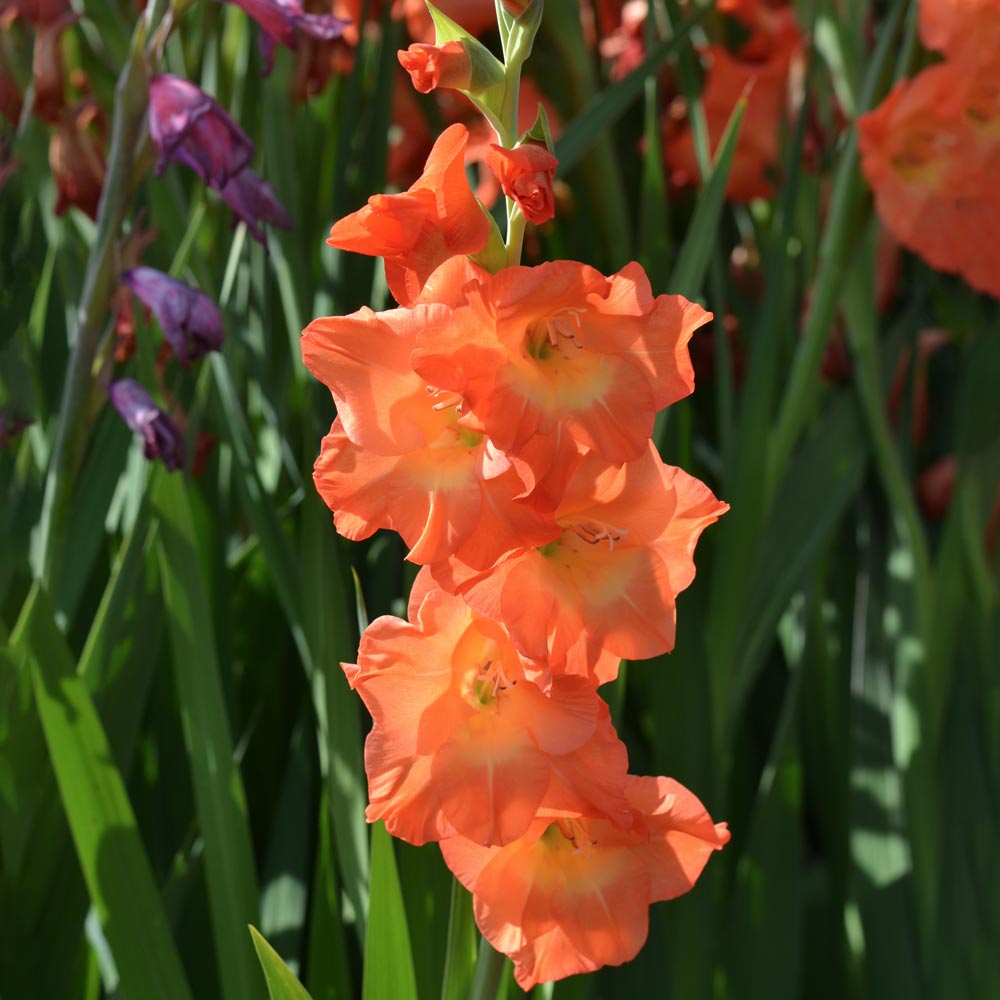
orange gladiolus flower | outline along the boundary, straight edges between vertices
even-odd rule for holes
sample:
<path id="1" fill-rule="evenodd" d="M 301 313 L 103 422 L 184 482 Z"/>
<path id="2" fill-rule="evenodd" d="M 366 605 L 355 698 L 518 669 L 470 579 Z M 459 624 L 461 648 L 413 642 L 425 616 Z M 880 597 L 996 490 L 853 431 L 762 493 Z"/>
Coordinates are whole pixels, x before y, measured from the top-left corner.
<path id="1" fill-rule="evenodd" d="M 610 465 L 593 452 L 585 456 L 567 484 L 564 497 L 553 515 L 561 533 L 551 543 L 536 547 L 523 546 L 511 552 L 486 571 L 477 572 L 455 556 L 430 568 L 433 575 L 444 588 L 460 594 L 478 612 L 505 624 L 519 650 L 529 658 L 560 661 L 575 648 L 591 666 L 602 648 L 624 659 L 644 659 L 673 649 L 675 634 L 675 597 L 694 579 L 693 549 L 702 530 L 728 509 L 706 486 L 676 467 L 664 465 L 651 441 L 640 459 L 621 465 Z M 579 650 L 581 635 L 587 635 L 588 649 Z M 602 683 L 607 677 L 593 676 Z"/>
<path id="2" fill-rule="evenodd" d="M 770 196 L 774 189 L 774 176 L 780 161 L 779 140 L 781 121 L 786 112 L 791 66 L 802 50 L 803 39 L 790 6 L 775 6 L 755 0 L 723 0 L 718 8 L 739 21 L 751 33 L 735 54 L 719 45 L 709 45 L 701 53 L 708 67 L 701 99 L 707 124 L 710 150 L 714 153 L 736 104 L 745 95 L 747 102 L 726 189 L 726 198 L 739 203 Z M 680 129 L 669 117 L 665 123 L 666 133 L 665 156 L 674 183 L 680 185 L 697 183 L 700 177 L 690 128 L 685 123 Z"/>
<path id="3" fill-rule="evenodd" d="M 487 165 L 497 178 L 505 195 L 516 202 L 526 220 L 538 226 L 554 218 L 555 210 L 553 184 L 558 161 L 546 148 L 535 143 L 527 143 L 510 150 L 491 143 L 486 158 Z"/>
<path id="4" fill-rule="evenodd" d="M 456 309 L 450 323 L 422 332 L 410 363 L 430 384 L 461 394 L 467 413 L 460 422 L 480 425 L 498 448 L 523 464 L 519 469 L 530 493 L 544 480 L 551 482 L 550 505 L 555 502 L 582 445 L 614 463 L 635 459 L 645 451 L 657 411 L 692 392 L 694 379 L 686 342 L 711 315 L 679 296 L 653 296 L 645 272 L 634 262 L 609 279 L 582 263 L 559 261 L 532 267 L 511 267 L 466 285 L 463 292 L 467 306 Z"/>
<path id="5" fill-rule="evenodd" d="M 712 852 L 720 849 L 730 840 L 726 823 L 714 824 L 701 802 L 683 786 L 668 777 L 629 777 L 625 786 L 634 821 L 628 830 L 617 829 L 605 819 L 584 815 L 571 818 L 540 814 L 523 837 L 510 845 L 485 847 L 462 838 L 442 840 L 441 849 L 447 866 L 473 895 L 477 925 L 490 944 L 513 959 L 517 983 L 526 991 L 536 984 L 627 962 L 639 952 L 648 934 L 648 906 L 654 902 L 674 898 L 692 889 Z"/>
<path id="6" fill-rule="evenodd" d="M 333 393 L 339 415 L 324 443 L 314 474 L 317 488 L 335 514 L 335 525 L 344 536 L 361 540 L 380 528 L 396 529 L 410 547 L 409 560 L 420 563 L 438 561 L 459 550 L 476 567 L 486 566 L 515 545 L 544 543 L 560 534 L 555 522 L 515 499 L 524 489 L 520 478 L 481 430 L 462 425 L 459 396 L 430 385 L 410 368 L 409 359 L 419 332 L 449 325 L 453 312 L 442 304 L 421 304 L 377 314 L 366 308 L 349 316 L 316 319 L 303 333 L 302 347 L 305 364 Z"/>
<path id="7" fill-rule="evenodd" d="M 984 59 L 995 59 L 1000 39 L 1000 0 L 919 0 L 919 30 L 922 43 L 927 48 L 944 52 L 950 57 L 980 62 Z"/>
<path id="8" fill-rule="evenodd" d="M 745 95 L 747 102 L 726 188 L 726 198 L 738 202 L 747 202 L 757 198 L 768 197 L 774 192 L 774 173 L 779 161 L 779 133 L 786 102 L 788 63 L 785 59 L 757 63 L 736 58 L 721 46 L 709 46 L 704 54 L 709 66 L 702 98 L 708 133 L 710 149 L 714 155 L 737 102 Z M 669 123 L 665 154 L 674 185 L 696 184 L 700 178 L 690 127 L 671 133 Z"/>
<path id="9" fill-rule="evenodd" d="M 975 68 L 949 61 L 929 67 L 912 80 L 899 82 L 878 108 L 857 120 L 862 169 L 874 192 L 877 211 L 888 230 L 901 243 L 940 270 L 959 274 L 974 288 L 1000 297 L 1000 249 L 994 237 L 1000 226 L 1000 200 L 994 187 L 1000 164 L 1000 66 Z"/>
<path id="10" fill-rule="evenodd" d="M 421 176 L 405 193 L 394 195 L 374 194 L 365 207 L 335 223 L 327 243 L 344 250 L 384 257 L 387 283 L 398 304 L 405 306 L 415 301 L 428 277 L 444 261 L 456 255 L 476 253 L 484 248 L 489 238 L 490 222 L 469 188 L 465 175 L 464 158 L 469 133 L 464 125 L 456 124 L 445 130 L 434 145 Z"/>
<path id="11" fill-rule="evenodd" d="M 502 626 L 473 612 L 462 600 L 435 589 L 424 596 L 414 624 L 388 616 L 374 620 L 362 636 L 357 665 L 344 664 L 344 671 L 373 716 L 374 726 L 366 741 L 365 762 L 369 783 L 368 821 L 384 819 L 389 832 L 414 844 L 459 835 L 481 844 L 507 844 L 524 834 L 542 807 L 562 815 L 582 811 L 605 817 L 609 826 L 627 827 L 633 819 L 624 793 L 628 755 L 613 730 L 607 705 L 583 677 L 555 677 L 547 694 L 530 680 L 523 661 Z"/>
<path id="12" fill-rule="evenodd" d="M 400 63 L 410 76 L 414 87 L 418 92 L 426 94 L 437 88 L 454 89 L 469 89 L 472 77 L 472 66 L 470 57 L 464 45 L 459 41 L 450 41 L 441 46 L 417 43 L 410 45 L 408 49 L 399 51 L 397 55 Z"/>

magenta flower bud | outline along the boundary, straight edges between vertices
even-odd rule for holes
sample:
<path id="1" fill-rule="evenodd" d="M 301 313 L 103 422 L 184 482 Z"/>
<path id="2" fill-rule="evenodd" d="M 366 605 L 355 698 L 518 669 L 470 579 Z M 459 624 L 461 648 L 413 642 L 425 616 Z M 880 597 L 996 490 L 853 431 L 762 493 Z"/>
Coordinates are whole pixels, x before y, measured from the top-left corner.
<path id="1" fill-rule="evenodd" d="M 155 316 L 176 357 L 184 368 L 211 350 L 220 350 L 224 336 L 224 330 L 221 315 L 215 303 L 200 291 L 153 268 L 141 266 L 124 271 L 121 279 Z"/>
<path id="2" fill-rule="evenodd" d="M 111 384 L 108 393 L 111 401 L 130 429 L 143 438 L 143 453 L 147 459 L 160 458 L 169 471 L 175 471 L 184 465 L 184 446 L 181 432 L 167 414 L 156 405 L 147 390 L 132 379 L 123 379 Z"/>
<path id="3" fill-rule="evenodd" d="M 222 190 L 222 197 L 233 211 L 237 218 L 245 222 L 251 235 L 261 243 L 265 243 L 264 234 L 257 224 L 258 220 L 288 230 L 291 226 L 290 218 L 286 210 L 277 199 L 271 186 L 247 167 L 228 182 Z"/>
<path id="4" fill-rule="evenodd" d="M 170 161 L 184 164 L 211 186 L 219 190 L 250 162 L 255 150 L 252 141 L 216 101 L 191 82 L 168 74 L 153 76 L 150 86 L 149 132 L 159 154 L 156 173 L 160 175 Z"/>
<path id="5" fill-rule="evenodd" d="M 297 48 L 296 30 L 319 41 L 328 41 L 339 37 L 349 22 L 329 14 L 318 14 L 306 13 L 300 0 L 231 0 L 259 24 L 263 30 L 260 41 L 261 50 L 265 64 L 264 76 L 269 74 L 273 66 L 274 44 L 279 43 L 291 49 Z"/>

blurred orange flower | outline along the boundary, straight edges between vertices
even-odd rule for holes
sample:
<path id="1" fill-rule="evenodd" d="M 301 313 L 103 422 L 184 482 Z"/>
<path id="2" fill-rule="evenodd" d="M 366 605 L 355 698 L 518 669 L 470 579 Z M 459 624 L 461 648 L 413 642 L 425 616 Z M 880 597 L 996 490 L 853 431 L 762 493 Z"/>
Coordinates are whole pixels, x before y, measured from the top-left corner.
<path id="1" fill-rule="evenodd" d="M 58 191 L 55 213 L 62 216 L 70 206 L 75 206 L 95 221 L 105 175 L 104 136 L 106 126 L 103 112 L 95 101 L 88 97 L 65 109 L 50 139 L 49 162 Z"/>
<path id="2" fill-rule="evenodd" d="M 439 265 L 452 256 L 477 252 L 485 247 L 490 234 L 490 222 L 469 188 L 465 174 L 464 158 L 469 130 L 457 123 L 445 130 L 435 143 L 421 176 L 406 192 L 395 195 L 378 194 L 371 197 L 365 207 L 334 224 L 327 242 L 339 249 L 384 257 L 387 284 L 400 306 L 409 305 L 416 299 L 428 277 Z"/>
<path id="3" fill-rule="evenodd" d="M 942 51 L 952 58 L 961 58 L 977 62 L 986 59 L 996 59 L 1000 38 L 1000 0 L 919 0 L 919 28 L 922 44 L 929 49 Z"/>
<path id="4" fill-rule="evenodd" d="M 726 189 L 726 198 L 740 202 L 771 196 L 780 159 L 779 141 L 782 121 L 786 114 L 791 68 L 803 49 L 803 39 L 789 5 L 771 5 L 754 0 L 730 0 L 719 8 L 737 18 L 751 33 L 735 54 L 720 45 L 708 45 L 701 54 L 708 68 L 701 100 L 707 125 L 710 151 L 714 154 L 737 102 L 745 95 L 747 102 Z M 678 125 L 676 111 L 665 118 L 665 156 L 674 185 L 697 184 L 700 178 L 691 130 L 686 121 Z"/>
<path id="5" fill-rule="evenodd" d="M 62 111 L 65 106 L 65 87 L 61 40 L 64 30 L 80 20 L 82 15 L 70 11 L 38 28 L 34 41 L 33 60 L 33 74 L 35 89 L 35 96 L 32 110 L 44 121 L 50 124 L 58 123 Z"/>
<path id="6" fill-rule="evenodd" d="M 435 0 L 434 6 L 472 35 L 478 36 L 496 28 L 496 10 L 494 0 Z M 397 0 L 397 8 L 405 19 L 408 33 L 413 40 L 419 42 L 434 42 L 436 33 L 424 0 Z"/>
<path id="7" fill-rule="evenodd" d="M 618 829 L 605 819 L 582 813 L 570 818 L 541 813 L 522 838 L 506 846 L 481 846 L 465 838 L 450 838 L 440 843 L 445 862 L 462 884 L 473 893 L 476 922 L 491 945 L 514 960 L 516 982 L 526 991 L 538 984 L 628 961 L 638 953 L 648 934 L 648 906 L 654 902 L 674 898 L 692 889 L 711 855 L 730 840 L 726 823 L 714 824 L 699 799 L 671 778 L 629 776 L 625 788 L 634 819 L 629 830 Z"/>
<path id="8" fill-rule="evenodd" d="M 970 67 L 963 63 L 948 61 L 931 66 L 909 81 L 900 81 L 877 108 L 859 118 L 857 125 L 862 169 L 873 190 L 878 215 L 895 238 L 939 270 L 959 274 L 974 288 L 1000 297 L 1000 246 L 994 236 L 1000 228 L 1000 203 L 995 182 L 1000 165 L 1000 59 L 995 66 Z"/>

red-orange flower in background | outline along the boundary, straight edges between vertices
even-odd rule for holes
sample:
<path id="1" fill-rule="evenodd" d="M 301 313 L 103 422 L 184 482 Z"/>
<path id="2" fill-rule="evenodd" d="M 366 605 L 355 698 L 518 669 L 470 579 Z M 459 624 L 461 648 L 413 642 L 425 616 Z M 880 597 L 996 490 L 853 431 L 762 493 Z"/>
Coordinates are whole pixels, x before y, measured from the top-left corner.
<path id="1" fill-rule="evenodd" d="M 609 462 L 624 462 L 644 454 L 657 411 L 692 392 L 693 373 L 687 348 L 691 333 L 711 317 L 704 309 L 678 296 L 653 296 L 644 270 L 633 262 L 609 279 L 578 261 L 558 261 L 533 267 L 510 267 L 464 286 L 465 307 L 457 308 L 448 324 L 422 332 L 410 363 L 430 384 L 461 394 L 466 411 L 459 423 L 481 425 L 496 446 L 514 461 L 530 493 L 535 493 L 541 481 L 551 481 L 545 497 L 553 505 L 581 447 L 592 449 Z"/>
<path id="2" fill-rule="evenodd" d="M 51 137 L 49 147 L 49 163 L 59 192 L 54 212 L 61 217 L 71 205 L 77 207 L 92 219 L 96 218 L 106 170 L 104 148 L 106 124 L 103 112 L 97 102 L 88 96 L 65 109 Z"/>
<path id="3" fill-rule="evenodd" d="M 451 324 L 452 309 L 442 304 L 418 304 L 410 308 L 377 313 L 365 308 L 351 316 L 316 319 L 303 333 L 302 348 L 305 365 L 332 390 L 339 415 L 324 443 L 314 472 L 317 488 L 335 514 L 335 525 L 347 538 L 363 539 L 381 527 L 397 530 L 410 547 L 409 560 L 420 563 L 435 562 L 459 550 L 477 567 L 489 565 L 504 552 L 519 544 L 543 544 L 560 534 L 555 522 L 515 499 L 523 490 L 522 480 L 480 429 L 462 426 L 459 396 L 428 384 L 408 363 L 420 331 L 431 331 Z M 445 295 L 434 277 L 430 287 Z"/>
<path id="4" fill-rule="evenodd" d="M 62 36 L 65 30 L 80 20 L 82 15 L 69 11 L 54 20 L 38 28 L 34 41 L 33 58 L 33 76 L 35 88 L 35 96 L 32 111 L 48 124 L 57 124 L 66 105 L 65 96 L 64 70 L 61 47 Z"/>
<path id="5" fill-rule="evenodd" d="M 490 234 L 490 222 L 469 188 L 465 175 L 464 158 L 469 133 L 464 125 L 456 124 L 445 130 L 435 143 L 421 176 L 406 192 L 395 195 L 373 195 L 365 207 L 337 222 L 332 228 L 328 243 L 340 249 L 384 258 L 387 285 L 399 304 L 405 306 L 415 301 L 428 277 L 444 261 L 456 255 L 476 253 L 485 247 Z"/>
<path id="6" fill-rule="evenodd" d="M 623 465 L 610 465 L 594 452 L 586 455 L 568 482 L 563 499 L 553 515 L 561 534 L 546 545 L 513 550 L 490 569 L 477 573 L 455 556 L 430 570 L 442 587 L 460 594 L 477 612 L 505 624 L 517 648 L 528 658 L 561 660 L 586 637 L 585 663 L 596 664 L 602 650 L 627 659 L 645 659 L 673 649 L 675 634 L 675 597 L 694 579 L 693 549 L 702 530 L 728 509 L 706 486 L 678 468 L 665 465 L 650 441 L 642 457 Z M 609 677 L 596 675 L 592 678 L 601 684 Z"/>
<path id="7" fill-rule="evenodd" d="M 509 149 L 491 143 L 486 158 L 487 165 L 497 178 L 505 195 L 515 201 L 526 219 L 537 226 L 552 220 L 555 213 L 553 186 L 558 159 L 544 147 L 536 143 L 528 143 Z"/>
<path id="8" fill-rule="evenodd" d="M 950 57 L 978 62 L 997 59 L 1000 42 L 1000 0 L 919 0 L 919 30 L 922 43 L 927 48 L 944 52 Z"/>
<path id="9" fill-rule="evenodd" d="M 1000 196 L 995 185 L 1000 163 L 1000 60 L 991 66 L 974 66 L 948 61 L 929 67 L 912 80 L 899 82 L 878 108 L 857 120 L 862 169 L 874 193 L 878 214 L 894 237 L 937 269 L 961 275 L 974 288 L 1000 297 L 1000 246 L 994 237 L 1000 226 Z"/>
<path id="10" fill-rule="evenodd" d="M 352 687 L 361 695 L 375 722 L 366 742 L 365 763 L 369 784 L 368 821 L 384 819 L 389 832 L 414 844 L 459 835 L 481 844 L 507 844 L 525 833 L 541 807 L 560 815 L 583 811 L 607 818 L 609 826 L 627 827 L 633 819 L 624 791 L 628 763 L 626 751 L 614 732 L 606 704 L 584 677 L 554 677 L 547 694 L 529 679 L 522 660 L 502 626 L 473 612 L 462 600 L 435 589 L 424 596 L 414 624 L 392 617 L 378 618 L 367 627 L 360 644 L 357 665 L 343 665 Z"/>
<path id="11" fill-rule="evenodd" d="M 745 96 L 747 102 L 726 189 L 726 198 L 740 202 L 770 196 L 774 189 L 774 174 L 779 164 L 779 140 L 782 120 L 786 113 L 791 66 L 803 49 L 803 39 L 789 5 L 774 6 L 754 0 L 730 0 L 722 9 L 739 20 L 751 33 L 737 52 L 733 54 L 721 45 L 709 45 L 701 53 L 708 67 L 701 100 L 707 124 L 710 150 L 715 151 L 737 102 Z M 665 119 L 666 143 L 664 152 L 673 183 L 680 185 L 697 183 L 700 176 L 690 127 L 685 122 L 679 127 L 674 114 Z"/>
<path id="12" fill-rule="evenodd" d="M 683 786 L 668 777 L 629 777 L 625 788 L 634 817 L 630 829 L 620 830 L 604 819 L 582 814 L 572 818 L 540 814 L 523 838 L 506 846 L 483 847 L 461 837 L 442 840 L 441 849 L 446 863 L 462 884 L 473 893 L 476 922 L 493 947 L 513 958 L 517 983 L 526 991 L 538 984 L 628 961 L 638 953 L 648 935 L 648 907 L 653 902 L 675 898 L 692 888 L 713 851 L 721 849 L 730 839 L 726 823 L 714 824 L 701 802 Z"/>
<path id="13" fill-rule="evenodd" d="M 434 6 L 449 18 L 462 26 L 464 30 L 476 37 L 496 28 L 496 12 L 494 0 L 437 0 Z M 436 34 L 433 22 L 424 0 L 398 0 L 397 7 L 401 9 L 409 36 L 417 42 L 433 42 Z"/>

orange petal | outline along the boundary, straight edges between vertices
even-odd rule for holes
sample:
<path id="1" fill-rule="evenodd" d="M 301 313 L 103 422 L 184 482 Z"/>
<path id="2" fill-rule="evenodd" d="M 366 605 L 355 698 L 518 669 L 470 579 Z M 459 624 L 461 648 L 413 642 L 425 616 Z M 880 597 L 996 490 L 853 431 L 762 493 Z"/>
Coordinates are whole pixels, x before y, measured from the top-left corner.
<path id="1" fill-rule="evenodd" d="M 523 728 L 495 713 L 479 713 L 471 716 L 434 755 L 431 774 L 435 786 L 441 789 L 441 809 L 458 834 L 480 843 L 504 845 L 523 835 L 535 817 L 551 778 L 548 758 L 536 748 Z"/>

